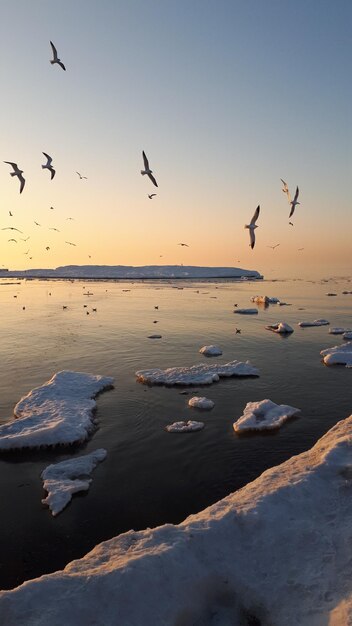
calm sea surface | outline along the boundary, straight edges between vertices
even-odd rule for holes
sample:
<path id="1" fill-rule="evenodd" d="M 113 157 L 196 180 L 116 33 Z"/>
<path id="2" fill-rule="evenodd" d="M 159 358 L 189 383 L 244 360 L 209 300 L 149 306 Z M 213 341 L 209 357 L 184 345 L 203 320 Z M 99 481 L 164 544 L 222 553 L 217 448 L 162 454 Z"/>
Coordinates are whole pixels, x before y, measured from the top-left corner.
<path id="1" fill-rule="evenodd" d="M 342 295 L 342 290 L 352 290 L 352 283 L 347 279 L 331 279 L 327 282 L 288 281 L 228 282 L 107 282 L 31 281 L 0 285 L 1 310 L 0 423 L 11 420 L 15 403 L 33 388 L 49 380 L 55 372 L 65 369 L 114 376 L 115 387 L 97 398 L 98 428 L 86 444 L 76 447 L 0 454 L 1 539 L 0 588 L 11 588 L 25 580 L 63 567 L 71 560 L 82 556 L 99 542 L 130 529 L 141 529 L 169 522 L 177 523 L 243 486 L 269 468 L 307 449 L 333 425 L 352 412 L 352 371 L 342 367 L 325 367 L 321 361 L 319 350 L 342 343 L 341 337 L 328 335 L 328 327 L 299 329 L 297 322 L 325 317 L 334 326 L 352 327 L 352 295 Z M 187 406 L 190 395 L 180 395 L 181 388 L 149 387 L 136 382 L 135 370 L 156 367 L 188 366 L 202 362 L 227 362 L 234 359 L 248 360 L 260 370 L 260 378 L 224 379 L 212 385 L 195 389 L 215 402 L 214 410 L 202 413 Z M 40 473 L 48 464 L 92 451 L 99 447 L 107 448 L 108 458 L 92 473 L 93 481 L 89 492 L 75 496 L 69 506 L 56 518 L 40 503 L 44 495 Z M 276 433 L 237 437 L 231 425 L 242 413 L 247 402 L 265 399 L 300 407 L 303 413 Z M 250 296 L 259 294 L 278 297 L 293 306 L 260 308 L 257 316 L 233 315 L 234 303 L 241 307 L 251 307 Z M 181 435 L 168 434 L 163 429 L 169 422 L 198 418 L 206 424 L 203 431 Z M 296 330 L 290 337 L 283 338 L 265 330 L 264 325 L 286 320 Z M 208 360 L 198 353 L 201 346 L 215 343 L 223 349 L 223 356 Z M 163 339 L 151 340 L 146 336 L 159 332 Z M 326 292 L 335 292 L 337 297 L 327 297 Z M 243 331 L 235 335 L 235 326 Z"/>

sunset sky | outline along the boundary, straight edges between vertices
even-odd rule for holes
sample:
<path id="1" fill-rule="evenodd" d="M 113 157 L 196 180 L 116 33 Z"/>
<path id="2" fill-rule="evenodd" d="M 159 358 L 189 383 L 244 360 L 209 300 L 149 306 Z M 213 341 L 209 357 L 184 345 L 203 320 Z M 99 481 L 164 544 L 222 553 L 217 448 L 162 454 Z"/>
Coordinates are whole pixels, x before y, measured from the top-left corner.
<path id="1" fill-rule="evenodd" d="M 277 276 L 325 272 L 350 273 L 352 217 L 351 204 L 351 53 L 352 3 L 348 0 L 183 0 L 61 0 L 57 4 L 43 0 L 20 0 L 0 3 L 1 99 L 0 228 L 15 227 L 24 232 L 0 231 L 1 254 L 0 265 L 14 269 L 79 264 L 180 264 L 240 267 L 259 270 L 266 275 Z M 288 224 L 289 207 L 279 178 L 286 180 L 293 194 L 298 183 L 301 203 L 294 214 L 293 227 Z M 261 208 L 254 251 L 250 250 L 248 231 L 243 229 L 259 203 Z M 9 177 L 11 168 L 2 161 L 16 161 L 25 174 L 26 187 L 20 196 L 18 179 Z M 156 190 L 148 178 L 140 175 L 144 148 L 160 187 Z M 48 171 L 42 169 L 43 151 L 51 154 L 57 173 L 52 182 Z M 52 39 L 68 71 L 50 64 Z M 76 170 L 89 178 L 79 181 Z M 178 242 L 188 242 L 189 248 L 177 246 Z M 146 194 L 155 192 L 157 196 L 151 201 Z M 274 252 L 266 246 L 281 244 Z M 19 243 L 8 242 L 13 236 Z"/>

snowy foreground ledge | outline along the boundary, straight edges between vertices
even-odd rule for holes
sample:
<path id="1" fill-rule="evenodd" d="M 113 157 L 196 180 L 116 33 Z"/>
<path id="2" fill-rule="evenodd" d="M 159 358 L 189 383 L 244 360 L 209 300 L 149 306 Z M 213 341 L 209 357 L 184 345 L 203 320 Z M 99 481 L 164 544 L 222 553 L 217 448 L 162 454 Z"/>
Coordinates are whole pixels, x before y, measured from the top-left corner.
<path id="1" fill-rule="evenodd" d="M 71 444 L 86 440 L 94 427 L 94 411 L 96 407 L 95 397 L 106 388 L 112 388 L 113 378 L 69 371 L 61 371 L 56 374 L 46 383 L 40 387 L 36 388 L 18 402 L 13 412 L 18 419 L 0 426 L 0 450 Z"/>
<path id="2" fill-rule="evenodd" d="M 189 367 L 176 367 L 163 370 L 156 368 L 148 370 L 141 370 L 136 372 L 136 376 L 138 381 L 144 384 L 161 385 L 159 384 L 170 385 L 188 385 L 211 384 L 218 381 L 221 377 L 244 376 L 259 376 L 259 370 L 251 365 L 248 361 L 240 362 L 235 360 L 226 364 L 196 365 Z"/>
<path id="3" fill-rule="evenodd" d="M 84 557 L 71 563 L 63 570 L 25 583 L 16 590 L 0 592 L 0 623 L 9 626 L 83 626 L 90 624 L 109 626 L 189 626 L 196 623 L 205 626 L 248 625 L 256 620 L 262 626 L 347 626 L 352 618 L 352 587 L 350 546 L 352 539 L 351 519 L 352 515 L 352 415 L 336 425 L 309 450 L 263 473 L 258 479 L 198 514 L 191 516 L 178 526 L 168 525 L 137 532 L 131 531 L 98 545 Z"/>

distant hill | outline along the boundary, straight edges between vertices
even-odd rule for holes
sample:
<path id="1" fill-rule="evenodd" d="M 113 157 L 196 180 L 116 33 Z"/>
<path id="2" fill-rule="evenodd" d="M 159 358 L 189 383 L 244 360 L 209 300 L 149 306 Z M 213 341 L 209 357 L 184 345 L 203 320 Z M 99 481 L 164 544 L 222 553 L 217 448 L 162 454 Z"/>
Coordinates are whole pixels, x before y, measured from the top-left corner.
<path id="1" fill-rule="evenodd" d="M 153 279 L 164 279 L 173 278 L 177 279 L 212 278 L 248 278 L 259 279 L 263 278 L 258 271 L 227 267 L 206 267 L 171 265 L 166 265 L 160 266 L 156 265 L 135 267 L 118 265 L 114 266 L 106 265 L 70 265 L 50 269 L 6 270 L 0 271 L 0 276 L 6 277 L 61 278 L 102 278 L 140 279 L 146 278 Z"/>

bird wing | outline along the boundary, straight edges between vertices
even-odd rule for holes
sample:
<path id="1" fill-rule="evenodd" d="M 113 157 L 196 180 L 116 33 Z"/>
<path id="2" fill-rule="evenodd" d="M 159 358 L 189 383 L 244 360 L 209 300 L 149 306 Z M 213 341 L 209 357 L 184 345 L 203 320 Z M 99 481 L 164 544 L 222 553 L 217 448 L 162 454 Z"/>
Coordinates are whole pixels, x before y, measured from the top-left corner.
<path id="1" fill-rule="evenodd" d="M 12 166 L 14 170 L 14 171 L 18 170 L 18 167 L 16 163 L 4 161 L 4 163 L 6 163 Z"/>
<path id="2" fill-rule="evenodd" d="M 250 231 L 250 246 L 253 250 L 255 243 L 255 234 L 254 229 L 249 229 Z"/>
<path id="3" fill-rule="evenodd" d="M 294 201 L 292 202 L 296 203 L 298 198 L 299 193 L 299 189 L 297 185 L 295 194 L 294 198 Z"/>
<path id="4" fill-rule="evenodd" d="M 20 185 L 20 192 L 21 194 L 23 190 L 25 185 L 25 180 L 23 176 L 21 175 L 23 174 L 17 174 L 17 175 L 19 179 L 21 184 Z"/>
<path id="5" fill-rule="evenodd" d="M 144 165 L 145 170 L 148 170 L 149 168 L 149 164 L 148 160 L 144 151 L 142 153 L 143 157 Z"/>
<path id="6" fill-rule="evenodd" d="M 51 167 L 50 169 L 51 175 L 51 180 L 54 178 L 56 171 L 55 169 Z"/>
<path id="7" fill-rule="evenodd" d="M 252 218 L 250 224 L 253 226 L 258 218 L 260 211 L 260 205 L 258 205 Z"/>
<path id="8" fill-rule="evenodd" d="M 151 173 L 148 173 L 148 175 L 150 179 L 157 188 L 158 186 L 158 185 L 155 178 L 154 177 Z"/>
<path id="9" fill-rule="evenodd" d="M 51 156 L 44 152 L 42 152 L 43 154 L 47 159 L 47 161 L 46 166 L 50 166 L 52 162 L 52 158 Z"/>
<path id="10" fill-rule="evenodd" d="M 295 205 L 294 202 L 291 202 L 291 210 L 289 216 L 289 218 L 292 217 L 293 214 L 295 209 Z"/>
<path id="11" fill-rule="evenodd" d="M 285 192 L 288 191 L 288 187 L 286 182 L 282 179 L 280 179 L 282 182 L 284 186 L 284 190 Z"/>
<path id="12" fill-rule="evenodd" d="M 62 62 L 63 61 L 58 61 L 58 63 L 63 70 L 66 71 L 66 67 L 65 66 Z"/>
<path id="13" fill-rule="evenodd" d="M 51 49 L 52 47 L 53 56 L 53 60 L 55 60 L 55 62 L 58 58 L 58 56 L 56 48 L 52 42 L 50 40 Z"/>

